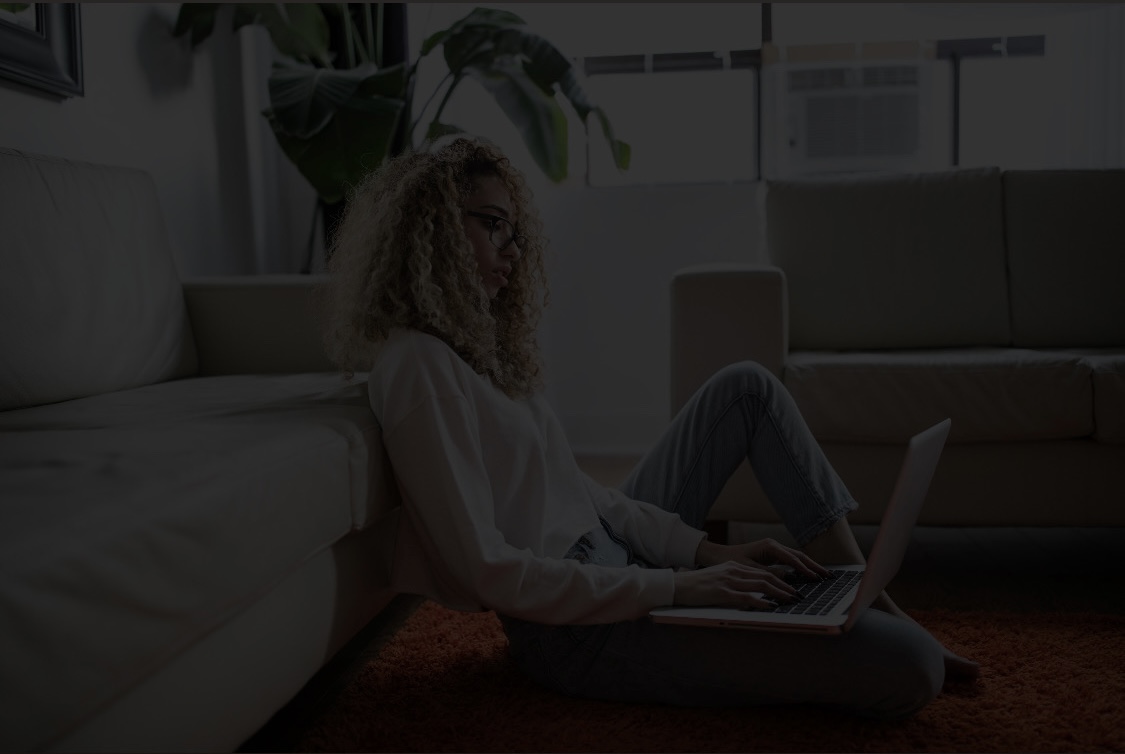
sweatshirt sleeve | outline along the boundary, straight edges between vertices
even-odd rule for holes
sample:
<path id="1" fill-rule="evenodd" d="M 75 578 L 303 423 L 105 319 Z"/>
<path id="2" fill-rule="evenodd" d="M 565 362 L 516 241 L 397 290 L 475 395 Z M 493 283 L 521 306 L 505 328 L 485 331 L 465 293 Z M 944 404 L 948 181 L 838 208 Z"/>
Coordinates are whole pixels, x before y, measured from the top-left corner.
<path id="1" fill-rule="evenodd" d="M 587 475 L 583 474 L 584 480 L 600 511 L 616 532 L 627 540 L 637 554 L 650 563 L 664 567 L 694 567 L 696 550 L 705 536 L 704 532 L 688 525 L 677 515 L 650 503 L 631 499 L 619 490 L 602 486 Z"/>
<path id="2" fill-rule="evenodd" d="M 464 601 L 520 619 L 549 624 L 586 624 L 616 622 L 645 616 L 651 608 L 673 604 L 674 574 L 669 569 L 613 568 L 580 563 L 574 560 L 542 557 L 510 545 L 496 526 L 490 484 L 482 456 L 471 405 L 463 395 L 435 396 L 418 404 L 385 432 L 385 443 L 404 501 L 405 513 L 420 537 L 425 556 L 446 592 L 463 596 Z"/>

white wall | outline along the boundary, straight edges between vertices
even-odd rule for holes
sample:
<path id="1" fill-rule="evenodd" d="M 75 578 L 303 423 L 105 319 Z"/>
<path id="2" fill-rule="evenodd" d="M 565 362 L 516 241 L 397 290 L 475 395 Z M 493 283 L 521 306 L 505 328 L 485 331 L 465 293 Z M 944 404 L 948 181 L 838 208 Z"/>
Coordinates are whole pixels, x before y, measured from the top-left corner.
<path id="1" fill-rule="evenodd" d="M 654 443 L 670 420 L 670 283 L 675 270 L 688 265 L 718 261 L 752 262 L 764 260 L 758 183 L 590 188 L 575 186 L 538 189 L 538 202 L 551 243 L 548 252 L 548 278 L 552 296 L 540 330 L 548 381 L 547 393 L 576 451 L 640 454 Z"/>
<path id="2" fill-rule="evenodd" d="M 88 3 L 80 5 L 85 96 L 62 100 L 0 80 L 0 145 L 70 159 L 140 168 L 153 175 L 161 199 L 177 265 L 182 276 L 278 271 L 279 261 L 262 262 L 260 231 L 254 226 L 255 202 L 261 206 L 262 168 L 251 170 L 255 134 L 247 129 L 247 111 L 257 120 L 256 104 L 243 98 L 243 56 L 240 38 L 222 24 L 204 47 L 192 54 L 185 40 L 170 35 L 178 4 Z M 273 206 L 261 209 L 271 216 L 276 234 L 304 242 L 313 199 L 306 190 L 303 212 L 284 211 L 280 202 L 293 202 L 291 185 L 300 196 L 302 180 L 284 160 L 271 181 Z M 267 141 L 260 164 L 275 165 L 277 148 Z M 294 256 L 296 251 L 272 251 L 274 257 Z M 245 64 L 262 66 L 259 59 Z M 306 227 L 289 229 L 296 222 Z"/>

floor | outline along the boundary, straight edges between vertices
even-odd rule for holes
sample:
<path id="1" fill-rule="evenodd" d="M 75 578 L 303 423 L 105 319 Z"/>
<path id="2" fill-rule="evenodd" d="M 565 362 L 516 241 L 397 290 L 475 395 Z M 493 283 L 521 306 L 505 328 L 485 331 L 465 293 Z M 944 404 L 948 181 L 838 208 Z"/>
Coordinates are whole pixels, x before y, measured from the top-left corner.
<path id="1" fill-rule="evenodd" d="M 1125 552 L 1125 528 L 954 528 L 924 527 L 916 529 L 898 575 L 887 591 L 904 610 L 942 608 L 965 610 L 982 609 L 1017 611 L 1084 611 L 1125 614 L 1125 568 L 1119 560 Z M 240 751 L 295 751 L 295 741 L 305 724 L 333 702 L 334 698 L 412 613 L 421 598 L 400 596 L 325 667 L 292 702 L 243 745 Z M 578 458 L 585 471 L 605 485 L 616 485 L 633 465 L 634 458 Z M 792 545 L 782 526 L 735 523 L 729 527 L 729 542 L 745 542 L 769 536 Z M 877 529 L 873 526 L 854 526 L 856 537 L 863 551 L 869 552 Z"/>

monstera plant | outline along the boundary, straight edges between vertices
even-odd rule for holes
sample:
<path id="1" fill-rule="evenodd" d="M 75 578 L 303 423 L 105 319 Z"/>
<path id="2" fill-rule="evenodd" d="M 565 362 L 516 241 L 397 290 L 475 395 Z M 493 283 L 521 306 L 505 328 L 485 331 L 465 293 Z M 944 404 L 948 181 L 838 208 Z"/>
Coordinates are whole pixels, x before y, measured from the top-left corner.
<path id="1" fill-rule="evenodd" d="M 315 189 L 324 205 L 337 205 L 365 172 L 400 152 L 419 148 L 427 139 L 460 132 L 460 128 L 442 117 L 451 95 L 467 78 L 479 82 L 515 125 L 535 162 L 553 182 L 567 177 L 568 123 L 560 102 L 566 100 L 585 125 L 595 118 L 608 141 L 617 167 L 628 169 L 630 147 L 615 137 L 607 114 L 588 99 L 578 82 L 573 63 L 547 40 L 529 30 L 521 17 L 502 9 L 476 8 L 455 23 L 425 40 L 414 61 L 383 65 L 382 32 L 383 4 L 232 4 L 232 29 L 255 23 L 267 29 L 278 54 L 268 81 L 270 105 L 264 112 L 283 151 Z M 222 5 L 185 3 L 180 8 L 174 32 L 178 36 L 189 34 L 193 48 L 211 35 Z M 449 72 L 427 97 L 418 117 L 412 117 L 419 61 L 440 50 Z"/>

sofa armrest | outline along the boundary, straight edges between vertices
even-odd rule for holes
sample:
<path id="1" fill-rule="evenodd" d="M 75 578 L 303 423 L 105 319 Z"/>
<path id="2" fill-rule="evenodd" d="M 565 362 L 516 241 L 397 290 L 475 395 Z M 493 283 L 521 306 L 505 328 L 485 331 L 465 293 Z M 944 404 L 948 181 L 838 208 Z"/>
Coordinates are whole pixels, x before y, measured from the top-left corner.
<path id="1" fill-rule="evenodd" d="M 263 275 L 200 278 L 183 281 L 184 294 L 198 353 L 200 375 L 320 372 L 337 370 L 324 353 L 320 325 L 313 293 L 316 288 L 327 281 L 327 275 Z"/>
<path id="2" fill-rule="evenodd" d="M 755 360 L 780 377 L 788 350 L 788 312 L 786 279 L 781 268 L 765 265 L 739 264 L 707 264 L 680 269 L 673 276 L 671 295 L 671 403 L 673 416 L 700 386 L 717 370 L 729 364 L 745 360 Z"/>

